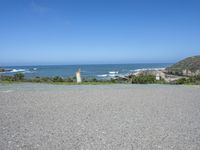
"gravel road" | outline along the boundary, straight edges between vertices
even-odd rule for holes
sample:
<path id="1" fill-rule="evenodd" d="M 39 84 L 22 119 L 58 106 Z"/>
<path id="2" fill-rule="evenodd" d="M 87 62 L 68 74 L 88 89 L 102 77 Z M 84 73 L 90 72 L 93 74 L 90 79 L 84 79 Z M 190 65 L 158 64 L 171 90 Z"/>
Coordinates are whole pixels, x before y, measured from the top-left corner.
<path id="1" fill-rule="evenodd" d="M 16 84 L 4 85 L 0 84 L 0 149 L 4 150 L 27 149 L 77 150 L 136 150 L 134 149 L 151 150 L 161 149 L 168 150 L 196 150 L 200 149 L 200 86 L 183 86 L 161 85 L 93 85 L 69 86 L 59 85 L 37 84 Z"/>

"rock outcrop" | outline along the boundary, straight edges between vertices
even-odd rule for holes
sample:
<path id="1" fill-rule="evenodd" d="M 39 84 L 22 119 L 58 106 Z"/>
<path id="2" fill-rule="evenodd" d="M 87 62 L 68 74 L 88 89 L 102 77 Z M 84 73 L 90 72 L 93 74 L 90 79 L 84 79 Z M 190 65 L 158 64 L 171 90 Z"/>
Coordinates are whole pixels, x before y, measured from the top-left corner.
<path id="1" fill-rule="evenodd" d="M 0 67 L 0 72 L 5 72 L 5 69 L 1 68 Z"/>

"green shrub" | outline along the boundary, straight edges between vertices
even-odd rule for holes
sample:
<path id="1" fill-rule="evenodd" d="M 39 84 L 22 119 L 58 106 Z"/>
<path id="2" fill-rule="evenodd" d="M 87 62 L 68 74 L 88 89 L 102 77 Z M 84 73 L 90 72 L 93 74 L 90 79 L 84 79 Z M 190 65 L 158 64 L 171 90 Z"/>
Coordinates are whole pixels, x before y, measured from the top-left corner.
<path id="1" fill-rule="evenodd" d="M 74 82 L 72 78 L 69 77 L 64 80 L 67 82 Z"/>
<path id="2" fill-rule="evenodd" d="M 175 83 L 178 84 L 185 84 L 187 80 L 186 78 L 182 78 L 178 79 Z"/>
<path id="3" fill-rule="evenodd" d="M 200 84 L 200 75 L 198 76 L 189 77 L 186 81 L 186 84 Z"/>
<path id="4" fill-rule="evenodd" d="M 40 77 L 37 76 L 28 80 L 30 82 L 40 82 Z"/>
<path id="5" fill-rule="evenodd" d="M 24 80 L 24 74 L 22 73 L 18 73 L 14 74 L 14 78 L 13 76 L 14 81 L 20 81 Z"/>
<path id="6" fill-rule="evenodd" d="M 64 82 L 63 78 L 58 76 L 56 76 L 52 78 L 52 81 L 55 82 Z"/>
<path id="7" fill-rule="evenodd" d="M 43 82 L 51 82 L 51 78 L 47 77 L 42 77 L 41 80 Z"/>
<path id="8" fill-rule="evenodd" d="M 110 80 L 111 83 L 116 83 L 116 80 L 112 78 Z"/>
<path id="9" fill-rule="evenodd" d="M 51 78 L 47 77 L 40 77 L 36 76 L 35 78 L 29 80 L 32 82 L 45 82 L 46 83 L 51 82 Z"/>
<path id="10" fill-rule="evenodd" d="M 24 74 L 20 73 L 16 73 L 16 74 L 13 75 L 15 76 L 1 76 L 0 79 L 2 81 L 10 81 L 8 82 L 15 81 L 24 81 Z"/>
<path id="11" fill-rule="evenodd" d="M 131 80 L 131 83 L 135 84 L 133 83 L 139 84 L 143 84 L 156 83 L 156 81 L 155 76 L 151 75 L 140 75 L 138 76 L 133 76 Z"/>
<path id="12" fill-rule="evenodd" d="M 87 79 L 83 77 L 82 80 L 82 82 L 88 82 L 88 79 Z M 76 81 L 76 80 L 75 79 L 75 81 Z"/>
<path id="13" fill-rule="evenodd" d="M 195 84 L 199 85 L 200 83 L 200 76 L 193 76 L 191 77 L 178 79 L 175 83 L 178 84 Z"/>
<path id="14" fill-rule="evenodd" d="M 76 81 L 76 76 L 73 76 L 72 79 L 75 83 Z"/>
<path id="15" fill-rule="evenodd" d="M 14 80 L 13 76 L 3 76 L 3 74 L 0 78 L 1 81 L 10 81 L 8 82 L 13 81 L 14 81 Z"/>
<path id="16" fill-rule="evenodd" d="M 95 78 L 92 78 L 91 81 L 93 82 L 97 82 L 99 81 Z"/>

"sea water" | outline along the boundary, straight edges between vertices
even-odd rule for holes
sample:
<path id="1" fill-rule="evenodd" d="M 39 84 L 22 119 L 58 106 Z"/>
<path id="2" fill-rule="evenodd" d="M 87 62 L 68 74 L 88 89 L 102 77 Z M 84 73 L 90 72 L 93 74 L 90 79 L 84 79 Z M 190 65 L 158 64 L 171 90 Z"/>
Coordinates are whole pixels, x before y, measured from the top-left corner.
<path id="1" fill-rule="evenodd" d="M 12 75 L 18 72 L 20 72 L 24 74 L 26 78 L 31 78 L 39 76 L 40 77 L 52 77 L 56 76 L 65 77 L 74 77 L 77 70 L 80 68 L 81 72 L 81 76 L 87 78 L 107 79 L 110 78 L 117 76 L 123 76 L 140 71 L 141 70 L 159 69 L 163 69 L 171 65 L 172 64 L 164 63 L 151 63 L 147 64 L 111 64 L 91 65 L 59 65 L 39 66 L 6 66 L 0 67 L 6 69 L 7 71 L 3 73 L 0 73 L 0 75 Z"/>

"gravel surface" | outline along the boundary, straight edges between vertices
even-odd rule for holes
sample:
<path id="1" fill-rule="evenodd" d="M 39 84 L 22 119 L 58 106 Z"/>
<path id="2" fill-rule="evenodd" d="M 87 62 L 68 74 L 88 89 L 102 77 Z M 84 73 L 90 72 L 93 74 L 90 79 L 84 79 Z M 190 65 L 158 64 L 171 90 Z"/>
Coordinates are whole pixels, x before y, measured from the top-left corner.
<path id="1" fill-rule="evenodd" d="M 69 86 L 41 84 L 16 84 L 4 85 L 0 84 L 0 149 L 4 150 L 27 149 L 45 149 L 85 150 L 121 150 L 150 149 L 157 150 L 155 149 L 196 150 L 200 149 L 200 86 L 181 86 L 159 85 L 102 85 L 80 86 Z"/>

